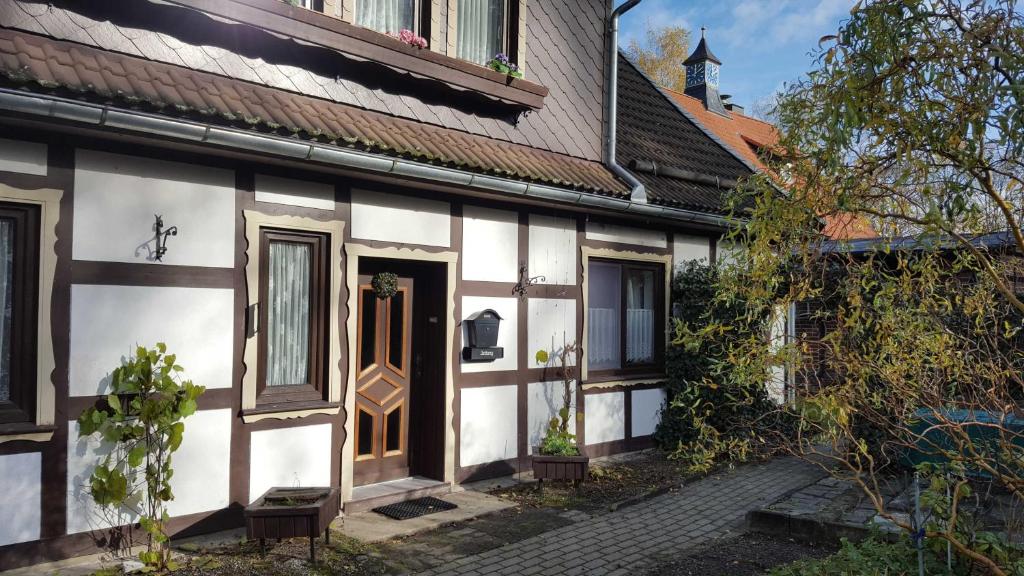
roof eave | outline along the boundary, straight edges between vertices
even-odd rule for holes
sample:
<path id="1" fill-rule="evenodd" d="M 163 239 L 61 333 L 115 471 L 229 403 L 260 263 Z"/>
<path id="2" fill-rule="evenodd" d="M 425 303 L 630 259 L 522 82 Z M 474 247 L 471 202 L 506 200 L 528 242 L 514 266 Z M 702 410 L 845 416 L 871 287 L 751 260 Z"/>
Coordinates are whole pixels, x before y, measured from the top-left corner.
<path id="1" fill-rule="evenodd" d="M 437 166 L 310 141 L 303 141 L 151 114 L 139 111 L 66 99 L 46 94 L 34 94 L 0 87 L 0 112 L 19 114 L 43 120 L 57 120 L 149 136 L 156 136 L 182 142 L 257 153 L 294 160 L 310 161 L 373 173 L 411 177 L 443 184 L 452 184 L 513 196 L 528 197 L 584 207 L 591 206 L 633 215 L 642 215 L 685 223 L 726 229 L 735 225 L 737 220 L 729 217 L 671 207 L 638 203 L 630 200 L 590 193 L 578 190 L 491 176 L 469 171 Z"/>

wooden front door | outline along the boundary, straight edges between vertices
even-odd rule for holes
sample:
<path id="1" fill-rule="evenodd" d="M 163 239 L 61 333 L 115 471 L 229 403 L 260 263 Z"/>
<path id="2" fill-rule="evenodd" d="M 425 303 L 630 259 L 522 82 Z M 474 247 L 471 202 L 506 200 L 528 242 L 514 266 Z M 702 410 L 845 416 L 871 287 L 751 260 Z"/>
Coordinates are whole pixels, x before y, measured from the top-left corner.
<path id="1" fill-rule="evenodd" d="M 398 293 L 384 300 L 378 298 L 371 285 L 371 275 L 361 275 L 359 283 L 357 349 L 357 369 L 355 402 L 354 483 L 358 485 L 373 483 L 409 476 L 409 448 L 408 437 L 411 382 L 413 279 L 405 277 L 398 278 Z"/>

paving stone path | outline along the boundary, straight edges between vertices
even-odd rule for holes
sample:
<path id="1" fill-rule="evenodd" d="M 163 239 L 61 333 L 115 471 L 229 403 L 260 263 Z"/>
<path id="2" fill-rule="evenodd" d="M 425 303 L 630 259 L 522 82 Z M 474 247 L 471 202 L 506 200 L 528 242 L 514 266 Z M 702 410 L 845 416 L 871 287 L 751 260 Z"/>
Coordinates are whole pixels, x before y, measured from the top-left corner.
<path id="1" fill-rule="evenodd" d="M 763 464 L 748 466 L 693 482 L 678 490 L 617 511 L 594 517 L 480 554 L 465 557 L 425 573 L 438 576 L 457 575 L 522 575 L 541 574 L 545 576 L 585 574 L 589 576 L 636 574 L 662 560 L 721 536 L 741 526 L 748 511 L 768 505 L 796 490 L 818 481 L 824 475 L 820 468 L 791 458 L 779 458 Z"/>

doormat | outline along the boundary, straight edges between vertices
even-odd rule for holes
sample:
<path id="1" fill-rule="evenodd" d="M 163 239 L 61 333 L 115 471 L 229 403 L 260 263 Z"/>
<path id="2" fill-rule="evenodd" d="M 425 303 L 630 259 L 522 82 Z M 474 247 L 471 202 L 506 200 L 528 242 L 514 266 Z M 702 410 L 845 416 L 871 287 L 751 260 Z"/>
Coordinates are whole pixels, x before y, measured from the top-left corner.
<path id="1" fill-rule="evenodd" d="M 393 519 L 400 520 L 404 520 L 419 517 L 425 515 L 457 508 L 456 504 L 433 497 L 425 497 L 421 498 L 378 507 L 373 509 L 373 511 Z"/>

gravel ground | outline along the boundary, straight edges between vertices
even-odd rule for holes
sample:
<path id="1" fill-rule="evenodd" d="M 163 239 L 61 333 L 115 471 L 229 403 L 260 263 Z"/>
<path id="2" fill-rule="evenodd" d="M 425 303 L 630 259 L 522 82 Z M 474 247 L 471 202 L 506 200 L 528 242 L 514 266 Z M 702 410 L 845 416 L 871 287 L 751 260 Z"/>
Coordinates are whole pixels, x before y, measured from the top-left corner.
<path id="1" fill-rule="evenodd" d="M 684 557 L 668 561 L 649 571 L 646 576 L 764 576 L 772 568 L 808 558 L 823 558 L 835 552 L 838 548 L 831 546 L 809 545 L 778 536 L 753 533 L 747 533 L 733 538 L 718 541 L 704 548 L 692 552 Z"/>

